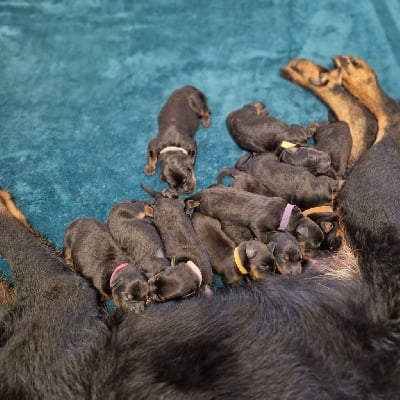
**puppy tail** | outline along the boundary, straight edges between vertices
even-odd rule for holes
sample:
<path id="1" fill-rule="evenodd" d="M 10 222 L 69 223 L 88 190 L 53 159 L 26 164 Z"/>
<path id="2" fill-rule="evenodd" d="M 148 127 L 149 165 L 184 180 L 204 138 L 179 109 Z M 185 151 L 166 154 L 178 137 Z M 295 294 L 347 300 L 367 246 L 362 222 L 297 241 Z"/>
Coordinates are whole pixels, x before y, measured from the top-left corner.
<path id="1" fill-rule="evenodd" d="M 146 191 L 149 195 L 155 198 L 156 197 L 162 194 L 158 192 L 157 192 L 151 188 L 147 185 L 143 183 L 141 185 L 142 189 Z"/>
<path id="2" fill-rule="evenodd" d="M 244 171 L 246 172 L 248 168 L 248 165 L 246 165 L 252 157 L 254 155 L 250 152 L 248 152 L 237 161 L 234 167 L 240 171 Z"/>
<path id="3" fill-rule="evenodd" d="M 217 183 L 221 185 L 223 185 L 223 178 L 227 176 L 230 176 L 234 178 L 238 175 L 239 171 L 238 169 L 234 168 L 223 168 L 218 174 L 217 179 Z"/>

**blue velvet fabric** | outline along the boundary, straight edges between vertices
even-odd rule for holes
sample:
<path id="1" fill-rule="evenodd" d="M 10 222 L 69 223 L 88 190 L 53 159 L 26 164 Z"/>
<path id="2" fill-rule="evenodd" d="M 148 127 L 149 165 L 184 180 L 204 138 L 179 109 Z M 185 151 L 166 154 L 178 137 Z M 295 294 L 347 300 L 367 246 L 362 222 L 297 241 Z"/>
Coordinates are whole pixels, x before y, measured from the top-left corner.
<path id="1" fill-rule="evenodd" d="M 364 59 L 374 68 L 384 89 L 394 97 L 400 97 L 400 21 L 400 3 L 395 0 L 366 0 L 362 2 L 339 0 L 312 1 L 308 0 L 167 0 L 78 0 L 60 1 L 38 0 L 0 1 L 0 133 L 0 186 L 9 191 L 32 225 L 58 247 L 62 247 L 64 229 L 75 217 L 90 216 L 105 220 L 109 209 L 116 202 L 127 199 L 150 198 L 140 187 L 142 181 L 158 190 L 167 186 L 155 175 L 147 178 L 143 172 L 148 141 L 157 133 L 157 114 L 170 93 L 185 84 L 195 85 L 207 95 L 213 121 L 208 129 L 200 128 L 196 135 L 199 148 L 196 169 L 199 190 L 213 183 L 219 170 L 234 163 L 244 152 L 233 142 L 225 126 L 226 114 L 250 102 L 264 101 L 271 114 L 287 122 L 304 124 L 327 118 L 327 108 L 310 93 L 279 77 L 279 68 L 295 57 L 307 58 L 331 68 L 331 55 L 352 54 Z M 0 259 L 0 275 L 12 278 L 7 261 Z"/>

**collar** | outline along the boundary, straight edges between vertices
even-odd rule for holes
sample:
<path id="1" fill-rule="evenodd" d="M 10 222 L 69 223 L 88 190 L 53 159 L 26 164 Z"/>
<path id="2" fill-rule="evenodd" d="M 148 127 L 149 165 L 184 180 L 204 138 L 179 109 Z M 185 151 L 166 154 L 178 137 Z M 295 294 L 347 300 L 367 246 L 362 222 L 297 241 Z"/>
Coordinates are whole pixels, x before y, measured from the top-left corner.
<path id="1" fill-rule="evenodd" d="M 175 146 L 168 146 L 161 150 L 159 154 L 162 154 L 173 151 L 179 151 L 183 152 L 186 155 L 188 155 L 188 151 L 185 149 L 181 147 Z"/>
<path id="2" fill-rule="evenodd" d="M 118 265 L 112 273 L 111 277 L 110 278 L 110 287 L 112 287 L 112 282 L 118 272 L 122 269 L 129 265 L 129 263 L 125 263 Z"/>
<path id="3" fill-rule="evenodd" d="M 293 211 L 294 205 L 289 203 L 286 206 L 281 219 L 280 224 L 278 228 L 278 231 L 284 231 L 287 229 L 292 211 Z"/>
<path id="4" fill-rule="evenodd" d="M 284 149 L 295 147 L 297 146 L 296 144 L 288 141 L 286 141 L 285 140 L 281 142 L 280 147 L 282 147 Z"/>
<path id="5" fill-rule="evenodd" d="M 319 207 L 315 207 L 304 210 L 302 213 L 305 216 L 307 216 L 314 213 L 322 213 L 333 212 L 333 208 L 330 206 L 317 206 Z"/>
<path id="6" fill-rule="evenodd" d="M 241 274 L 245 275 L 249 273 L 244 266 L 241 260 L 239 253 L 239 247 L 236 247 L 234 250 L 234 257 L 236 265 Z"/>

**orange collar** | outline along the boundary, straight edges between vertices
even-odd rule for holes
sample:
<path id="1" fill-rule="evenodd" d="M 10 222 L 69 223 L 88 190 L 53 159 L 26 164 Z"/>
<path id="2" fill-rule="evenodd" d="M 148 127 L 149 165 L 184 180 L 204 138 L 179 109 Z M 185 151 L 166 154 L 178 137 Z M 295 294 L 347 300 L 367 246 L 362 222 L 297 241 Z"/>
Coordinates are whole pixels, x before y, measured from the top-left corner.
<path id="1" fill-rule="evenodd" d="M 331 212 L 333 212 L 333 208 L 330 206 L 320 206 L 316 207 L 310 208 L 301 212 L 305 216 L 307 216 L 314 213 Z"/>

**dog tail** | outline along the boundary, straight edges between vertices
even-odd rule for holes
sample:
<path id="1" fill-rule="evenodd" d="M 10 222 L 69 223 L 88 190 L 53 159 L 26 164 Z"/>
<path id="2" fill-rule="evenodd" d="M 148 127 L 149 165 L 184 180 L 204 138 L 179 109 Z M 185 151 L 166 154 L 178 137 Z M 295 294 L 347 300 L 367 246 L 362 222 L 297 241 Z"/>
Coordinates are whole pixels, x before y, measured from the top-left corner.
<path id="1" fill-rule="evenodd" d="M 172 191 L 168 189 L 164 189 L 160 192 L 158 192 L 154 190 L 147 185 L 142 183 L 141 186 L 148 194 L 155 198 L 162 196 L 162 197 L 167 198 L 171 198 L 175 199 L 179 198 L 179 195 L 175 192 Z"/>
<path id="2" fill-rule="evenodd" d="M 244 171 L 246 172 L 248 168 L 248 165 L 244 165 L 247 164 L 249 162 L 253 155 L 251 152 L 248 152 L 237 161 L 234 167 L 240 171 Z"/>
<path id="3" fill-rule="evenodd" d="M 223 178 L 227 176 L 230 176 L 234 178 L 238 175 L 240 171 L 236 168 L 224 168 L 218 173 L 217 178 L 217 183 L 221 185 L 223 185 Z"/>
<path id="4" fill-rule="evenodd" d="M 143 189 L 151 196 L 155 198 L 160 195 L 162 194 L 159 192 L 157 192 L 151 188 L 147 185 L 143 183 L 141 185 L 142 189 Z"/>

